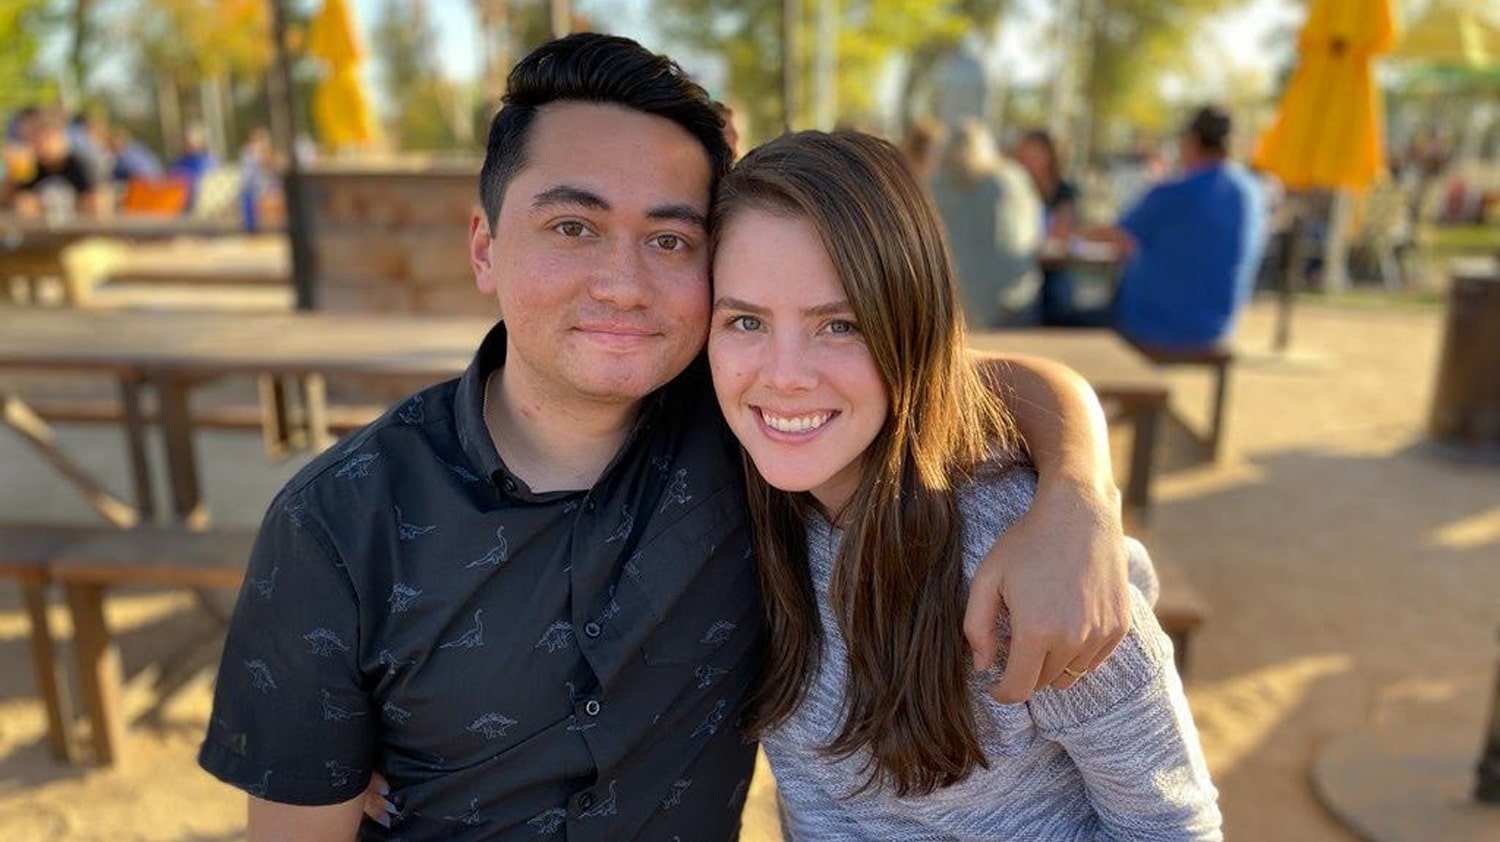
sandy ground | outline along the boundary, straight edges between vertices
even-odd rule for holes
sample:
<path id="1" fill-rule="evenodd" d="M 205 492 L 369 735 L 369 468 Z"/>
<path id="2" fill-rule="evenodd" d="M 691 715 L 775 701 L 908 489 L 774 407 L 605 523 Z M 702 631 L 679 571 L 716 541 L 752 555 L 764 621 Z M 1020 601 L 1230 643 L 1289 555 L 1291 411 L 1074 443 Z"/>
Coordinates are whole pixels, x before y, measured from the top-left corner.
<path id="1" fill-rule="evenodd" d="M 1188 690 L 1233 840 L 1353 840 L 1315 799 L 1308 775 L 1321 742 L 1398 705 L 1472 719 L 1476 760 L 1496 662 L 1496 629 L 1500 621 L 1500 467 L 1448 462 L 1422 443 L 1442 327 L 1439 308 L 1305 306 L 1297 312 L 1293 357 L 1267 356 L 1273 311 L 1257 303 L 1240 334 L 1250 358 L 1238 368 L 1232 389 L 1228 460 L 1217 466 L 1195 464 L 1185 437 L 1171 428 L 1160 468 L 1159 503 L 1147 541 L 1200 589 L 1212 613 L 1195 641 Z M 24 622 L 13 587 L 0 591 L 0 835 L 8 840 L 161 840 L 226 842 L 242 838 L 243 798 L 197 771 L 192 759 L 207 713 L 218 629 L 182 593 L 126 592 L 110 603 L 128 674 L 129 762 L 115 770 L 63 768 L 46 756 L 41 708 L 32 694 Z M 267 464 L 252 434 L 203 436 L 207 495 L 220 522 L 253 524 L 269 496 L 301 463 Z M 0 516 L 6 519 L 89 520 L 89 512 L 11 435 L 0 435 Z M 119 489 L 126 488 L 118 434 L 107 428 L 68 428 L 63 443 Z M 1207 378 L 1184 371 L 1174 375 L 1174 399 L 1192 421 L 1205 416 Z M 776 839 L 765 799 L 748 816 L 746 839 Z"/>

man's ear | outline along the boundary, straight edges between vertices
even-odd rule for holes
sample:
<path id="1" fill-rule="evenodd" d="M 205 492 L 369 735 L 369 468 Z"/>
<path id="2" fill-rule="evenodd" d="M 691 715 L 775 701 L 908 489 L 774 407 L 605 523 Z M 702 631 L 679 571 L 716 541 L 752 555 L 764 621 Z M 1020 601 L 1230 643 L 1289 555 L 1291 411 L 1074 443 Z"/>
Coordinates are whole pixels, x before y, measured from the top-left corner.
<path id="1" fill-rule="evenodd" d="M 490 295 L 495 293 L 496 287 L 492 274 L 492 264 L 490 248 L 493 239 L 491 230 L 487 217 L 481 208 L 477 206 L 471 211 L 470 230 L 470 255 L 471 269 L 474 275 L 476 286 L 480 292 Z"/>

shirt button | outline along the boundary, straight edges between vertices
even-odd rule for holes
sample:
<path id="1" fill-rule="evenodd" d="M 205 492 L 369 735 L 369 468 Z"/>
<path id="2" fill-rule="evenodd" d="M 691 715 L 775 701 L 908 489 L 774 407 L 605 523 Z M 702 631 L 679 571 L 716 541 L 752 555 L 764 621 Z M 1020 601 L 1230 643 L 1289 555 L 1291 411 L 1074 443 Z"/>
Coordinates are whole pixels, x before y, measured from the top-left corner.
<path id="1" fill-rule="evenodd" d="M 593 499 L 588 499 L 590 500 L 586 500 L 583 507 L 585 512 L 593 512 L 595 509 L 595 503 Z"/>
<path id="2" fill-rule="evenodd" d="M 590 620 L 584 627 L 584 632 L 587 637 L 592 638 L 598 638 L 602 632 L 602 629 L 599 623 Z"/>
<path id="3" fill-rule="evenodd" d="M 517 488 L 516 482 L 511 478 L 506 478 L 503 482 L 503 487 L 506 492 L 510 493 L 514 493 Z"/>
<path id="4" fill-rule="evenodd" d="M 581 809 L 586 811 L 594 805 L 594 796 L 590 793 L 584 793 L 578 797 L 578 804 Z"/>
<path id="5" fill-rule="evenodd" d="M 584 706 L 585 713 L 589 716 L 596 716 L 600 713 L 601 707 L 600 703 L 594 699 L 589 699 Z"/>

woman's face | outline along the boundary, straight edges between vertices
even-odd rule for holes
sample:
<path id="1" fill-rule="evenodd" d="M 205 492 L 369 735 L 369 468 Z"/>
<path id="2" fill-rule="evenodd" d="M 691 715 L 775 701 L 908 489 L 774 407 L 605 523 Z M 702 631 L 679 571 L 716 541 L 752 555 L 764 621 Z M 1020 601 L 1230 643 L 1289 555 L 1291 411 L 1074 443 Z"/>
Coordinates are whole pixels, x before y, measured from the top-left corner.
<path id="1" fill-rule="evenodd" d="M 1015 159 L 1031 174 L 1033 181 L 1040 185 L 1048 180 L 1050 172 L 1050 156 L 1046 148 L 1039 142 L 1027 139 L 1020 142 L 1015 149 Z"/>
<path id="2" fill-rule="evenodd" d="M 883 427 L 889 411 L 889 398 L 834 266 L 815 228 L 804 218 L 747 209 L 731 219 L 718 244 L 713 263 L 714 303 L 708 346 L 716 395 L 729 425 L 767 482 L 784 491 L 810 491 L 826 512 L 836 515 L 850 499 L 860 480 L 861 457 Z"/>

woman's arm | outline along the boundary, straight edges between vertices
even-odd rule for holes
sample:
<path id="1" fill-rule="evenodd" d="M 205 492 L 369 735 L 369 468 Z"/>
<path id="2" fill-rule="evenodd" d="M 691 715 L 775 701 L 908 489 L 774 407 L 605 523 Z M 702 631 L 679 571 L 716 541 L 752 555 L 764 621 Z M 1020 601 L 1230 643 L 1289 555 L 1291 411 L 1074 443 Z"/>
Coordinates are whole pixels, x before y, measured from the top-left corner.
<path id="1" fill-rule="evenodd" d="M 1087 795 L 1109 838 L 1168 840 L 1175 842 L 1217 842 L 1222 839 L 1222 815 L 1181 681 L 1172 663 L 1172 648 L 1141 595 L 1133 597 L 1134 626 L 1116 655 L 1082 680 L 1078 689 L 1040 693 L 1029 708 L 1042 736 L 1062 746 L 1080 772 Z"/>
<path id="2" fill-rule="evenodd" d="M 1096 396 L 1083 378 L 1062 364 L 1030 357 L 983 357 L 979 363 L 984 376 L 1009 407 L 1039 475 L 1038 489 L 1029 513 L 998 539 L 973 579 L 964 626 L 977 669 L 987 669 L 996 656 L 995 623 L 1003 607 L 1010 612 L 1012 635 L 1005 674 L 991 691 L 998 701 L 1021 703 L 1043 686 L 1068 687 L 1076 678 L 1063 670 L 1083 673 L 1108 657 L 1129 629 L 1129 601 L 1119 493 L 1113 479 L 1105 421 Z"/>

